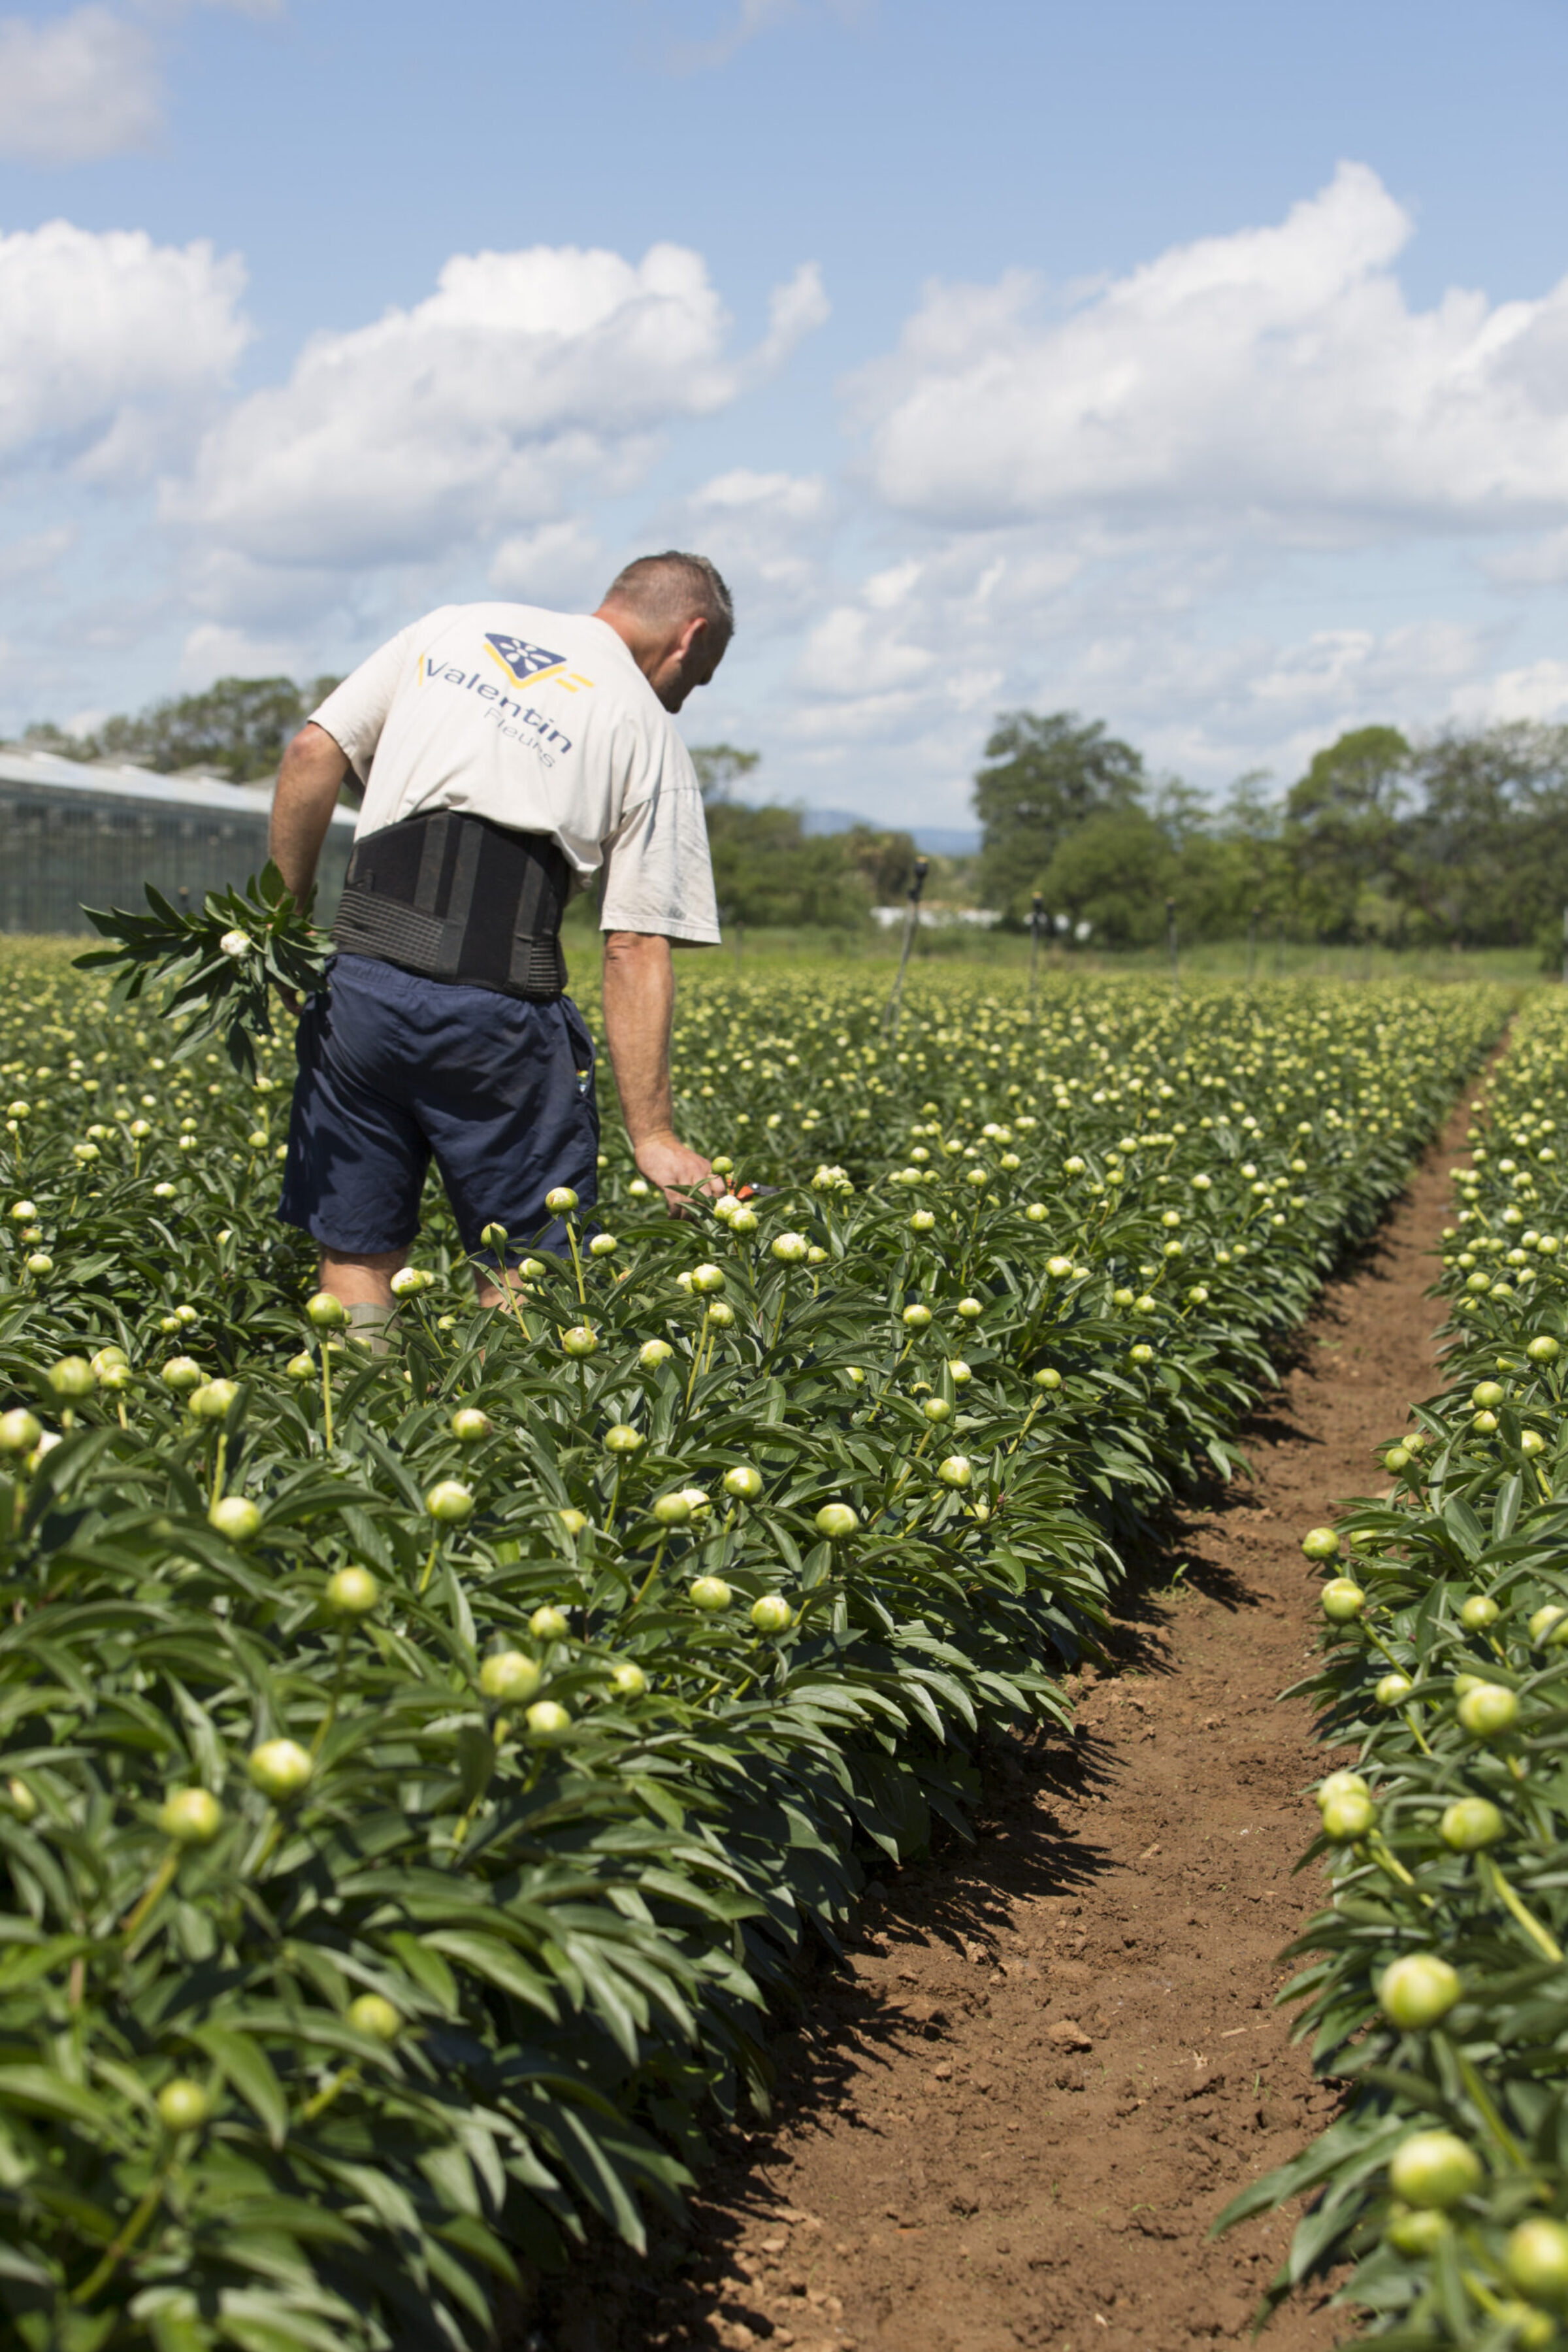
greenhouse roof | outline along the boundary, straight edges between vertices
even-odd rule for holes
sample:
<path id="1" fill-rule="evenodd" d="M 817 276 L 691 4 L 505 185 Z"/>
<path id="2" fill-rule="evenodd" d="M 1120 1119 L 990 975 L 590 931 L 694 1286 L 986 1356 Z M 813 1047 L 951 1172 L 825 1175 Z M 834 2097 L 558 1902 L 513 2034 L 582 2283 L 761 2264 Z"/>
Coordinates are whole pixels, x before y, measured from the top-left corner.
<path id="1" fill-rule="evenodd" d="M 235 785 L 220 779 L 171 778 L 132 766 L 114 767 L 72 761 L 52 752 L 0 749 L 0 786 L 23 784 L 158 804 L 172 809 L 196 809 L 256 817 L 267 814 L 271 800 L 256 788 Z M 333 810 L 332 824 L 353 826 L 357 821 L 355 812 L 340 807 Z"/>

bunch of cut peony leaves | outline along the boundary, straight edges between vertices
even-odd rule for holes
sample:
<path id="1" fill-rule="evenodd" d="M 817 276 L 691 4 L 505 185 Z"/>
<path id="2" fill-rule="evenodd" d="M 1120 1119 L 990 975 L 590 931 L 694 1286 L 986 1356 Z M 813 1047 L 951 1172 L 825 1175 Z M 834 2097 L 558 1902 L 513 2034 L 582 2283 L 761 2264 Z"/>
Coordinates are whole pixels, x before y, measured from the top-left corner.
<path id="1" fill-rule="evenodd" d="M 329 937 L 309 922 L 313 896 L 302 904 L 289 892 L 277 866 L 269 860 L 259 878 L 251 877 L 244 888 L 209 892 L 199 912 L 183 912 L 147 884 L 148 912 L 82 910 L 110 945 L 91 950 L 75 960 L 81 970 L 115 971 L 110 1006 L 117 1011 L 143 997 L 160 1014 L 178 1020 L 172 1058 L 187 1059 L 214 1038 L 221 1037 L 234 1067 L 247 1078 L 256 1076 L 256 1041 L 273 1033 L 271 989 L 297 999 L 322 987 L 331 947 Z"/>

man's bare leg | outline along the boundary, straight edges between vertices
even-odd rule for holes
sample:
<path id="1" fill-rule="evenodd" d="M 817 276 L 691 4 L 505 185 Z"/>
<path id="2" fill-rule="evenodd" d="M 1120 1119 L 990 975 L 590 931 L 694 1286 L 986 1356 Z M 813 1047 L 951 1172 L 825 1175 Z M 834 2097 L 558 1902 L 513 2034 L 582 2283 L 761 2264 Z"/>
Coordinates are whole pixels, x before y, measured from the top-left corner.
<path id="1" fill-rule="evenodd" d="M 347 1311 L 349 1336 L 378 1357 L 389 1353 L 389 1328 L 396 1307 L 390 1279 L 408 1262 L 407 1250 L 371 1254 L 350 1254 L 323 1250 L 319 1270 L 320 1287 L 339 1299 Z"/>
<path id="2" fill-rule="evenodd" d="M 338 1298 L 347 1307 L 361 1305 L 376 1305 L 391 1310 L 394 1302 L 390 1278 L 409 1263 L 407 1248 L 374 1254 L 340 1253 L 323 1248 L 319 1267 L 319 1286 Z"/>

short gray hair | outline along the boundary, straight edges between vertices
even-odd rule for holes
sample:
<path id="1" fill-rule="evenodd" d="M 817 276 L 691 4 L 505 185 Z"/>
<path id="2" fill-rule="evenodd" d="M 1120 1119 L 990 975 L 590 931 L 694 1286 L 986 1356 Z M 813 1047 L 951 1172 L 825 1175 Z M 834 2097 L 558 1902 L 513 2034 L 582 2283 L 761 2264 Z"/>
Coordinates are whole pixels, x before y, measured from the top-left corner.
<path id="1" fill-rule="evenodd" d="M 701 617 L 727 640 L 734 634 L 735 619 L 731 593 L 714 562 L 704 556 L 674 551 L 637 558 L 622 569 L 607 590 L 603 602 L 622 604 L 653 624 L 673 625 L 688 618 Z"/>

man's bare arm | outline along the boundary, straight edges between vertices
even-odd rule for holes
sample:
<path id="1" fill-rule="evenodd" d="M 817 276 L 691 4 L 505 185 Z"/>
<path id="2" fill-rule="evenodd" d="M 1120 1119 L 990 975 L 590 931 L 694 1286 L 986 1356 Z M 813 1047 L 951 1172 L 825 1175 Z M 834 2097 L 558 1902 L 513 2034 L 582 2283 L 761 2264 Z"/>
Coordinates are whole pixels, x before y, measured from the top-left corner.
<path id="1" fill-rule="evenodd" d="M 349 763 L 346 754 L 325 730 L 309 721 L 289 743 L 281 764 L 271 813 L 269 849 L 289 891 L 302 900 L 312 886 L 321 848 Z"/>
<path id="2" fill-rule="evenodd" d="M 671 1207 L 678 1207 L 681 1194 L 699 1185 L 712 1194 L 723 1190 L 706 1160 L 683 1144 L 674 1130 L 670 1067 L 670 1043 L 674 997 L 674 978 L 669 940 L 660 936 L 611 930 L 604 942 L 603 1002 L 605 1033 L 625 1123 L 639 1171 L 664 1189 Z"/>

